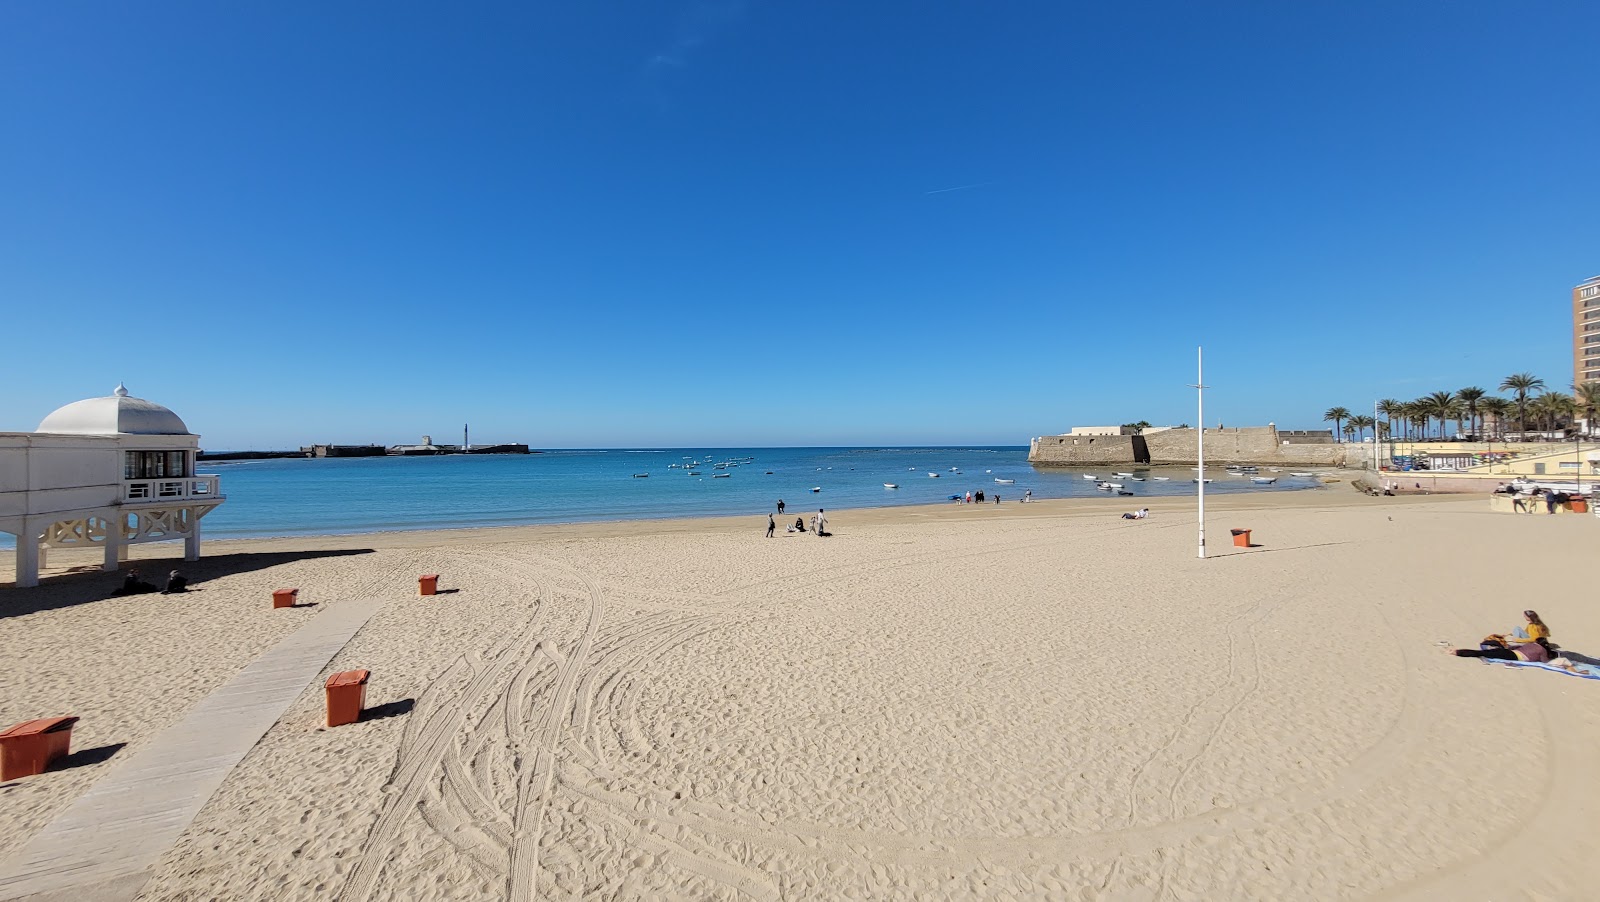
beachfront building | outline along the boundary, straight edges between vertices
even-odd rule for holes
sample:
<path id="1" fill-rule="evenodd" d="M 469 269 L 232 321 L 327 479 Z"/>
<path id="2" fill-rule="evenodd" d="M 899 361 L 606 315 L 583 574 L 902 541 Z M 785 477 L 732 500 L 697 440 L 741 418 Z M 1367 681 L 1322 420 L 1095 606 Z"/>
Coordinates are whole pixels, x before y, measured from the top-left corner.
<path id="1" fill-rule="evenodd" d="M 35 432 L 0 432 L 0 531 L 16 536 L 16 587 L 36 586 L 49 549 L 101 548 L 106 571 L 117 570 L 131 545 L 182 539 L 186 561 L 199 559 L 202 518 L 224 501 L 217 476 L 196 474 L 194 465 L 200 442 L 176 413 L 161 405 L 134 397 L 120 383 L 112 395 L 70 403 L 45 417 Z"/>
<path id="2" fill-rule="evenodd" d="M 1587 382 L 1600 381 L 1600 276 L 1595 276 L 1575 287 L 1573 291 L 1574 357 L 1573 386 Z"/>

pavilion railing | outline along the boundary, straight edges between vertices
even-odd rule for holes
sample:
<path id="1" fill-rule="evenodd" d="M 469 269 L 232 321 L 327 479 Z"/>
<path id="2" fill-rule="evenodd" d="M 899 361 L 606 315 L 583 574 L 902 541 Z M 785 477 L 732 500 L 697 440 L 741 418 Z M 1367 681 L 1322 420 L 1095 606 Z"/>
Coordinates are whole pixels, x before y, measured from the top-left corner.
<path id="1" fill-rule="evenodd" d="M 184 501 L 220 499 L 219 475 L 202 475 L 182 477 L 130 480 L 123 480 L 122 501 L 131 503 Z"/>

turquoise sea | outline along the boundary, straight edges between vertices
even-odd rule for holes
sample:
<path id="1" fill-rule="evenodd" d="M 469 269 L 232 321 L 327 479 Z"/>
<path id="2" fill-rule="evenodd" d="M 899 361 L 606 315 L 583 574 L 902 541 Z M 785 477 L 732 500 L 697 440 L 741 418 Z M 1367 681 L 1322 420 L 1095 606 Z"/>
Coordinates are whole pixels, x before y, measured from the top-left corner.
<path id="1" fill-rule="evenodd" d="M 1013 504 L 1029 489 L 1035 498 L 1106 497 L 1083 473 L 1111 478 L 1109 469 L 1035 469 L 1026 461 L 1027 447 L 907 447 L 899 448 L 747 448 L 638 450 L 564 450 L 525 455 L 466 455 L 308 460 L 298 459 L 200 463 L 200 472 L 220 474 L 227 502 L 204 519 L 208 537 L 252 537 L 734 515 L 748 514 L 759 526 L 780 497 L 791 512 L 948 503 L 950 495 L 983 490 L 991 504 L 994 494 Z M 1169 476 L 1170 482 L 1120 480 L 1136 496 L 1121 499 L 1130 510 L 1158 497 L 1194 494 L 1190 468 L 1147 470 L 1121 467 L 1140 476 Z M 1282 472 L 1276 485 L 1261 486 L 1208 467 L 1208 494 L 1294 490 L 1320 487 L 1316 480 L 1291 478 Z M 699 460 L 694 477 L 682 466 Z"/>

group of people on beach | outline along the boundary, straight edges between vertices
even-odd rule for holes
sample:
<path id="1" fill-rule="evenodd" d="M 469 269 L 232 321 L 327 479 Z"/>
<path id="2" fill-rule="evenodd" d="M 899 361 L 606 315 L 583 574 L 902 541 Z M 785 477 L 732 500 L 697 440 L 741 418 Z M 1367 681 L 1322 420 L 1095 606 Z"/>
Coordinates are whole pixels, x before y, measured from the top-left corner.
<path id="1" fill-rule="evenodd" d="M 979 490 L 975 492 L 971 491 L 966 492 L 965 495 L 954 495 L 950 496 L 952 501 L 963 504 L 986 503 L 985 491 Z M 995 504 L 1001 504 L 1001 499 L 997 493 L 992 499 Z"/>
<path id="2" fill-rule="evenodd" d="M 1569 493 L 1555 491 L 1541 487 L 1530 487 L 1525 484 L 1512 484 L 1502 483 L 1496 488 L 1495 493 L 1508 495 L 1512 497 L 1514 511 L 1532 513 L 1536 511 L 1542 496 L 1547 514 L 1554 514 L 1558 507 L 1565 507 L 1575 496 Z"/>
<path id="3" fill-rule="evenodd" d="M 158 589 L 155 585 L 143 580 L 137 569 L 130 569 L 124 579 L 122 586 L 112 593 L 112 597 L 151 593 L 170 594 L 187 592 L 187 579 L 177 570 L 172 570 L 169 574 L 164 588 Z"/>
<path id="4" fill-rule="evenodd" d="M 820 537 L 831 537 L 832 533 L 827 530 L 828 520 L 824 509 L 819 508 L 816 514 L 812 515 L 810 519 L 810 533 Z M 798 515 L 793 525 L 786 526 L 786 533 L 791 534 L 808 532 L 806 518 Z M 776 526 L 775 515 L 769 513 L 769 520 L 765 536 L 769 538 L 775 536 Z M 780 499 L 777 503 L 777 511 L 779 515 L 783 514 L 785 507 L 784 502 Z"/>
<path id="5" fill-rule="evenodd" d="M 1454 656 L 1509 661 L 1519 661 L 1544 664 L 1551 663 L 1568 668 L 1573 664 L 1560 656 L 1558 647 L 1551 644 L 1551 631 L 1536 611 L 1527 609 L 1523 613 L 1526 623 L 1507 633 L 1494 633 L 1485 637 L 1476 649 L 1458 648 L 1449 650 Z"/>

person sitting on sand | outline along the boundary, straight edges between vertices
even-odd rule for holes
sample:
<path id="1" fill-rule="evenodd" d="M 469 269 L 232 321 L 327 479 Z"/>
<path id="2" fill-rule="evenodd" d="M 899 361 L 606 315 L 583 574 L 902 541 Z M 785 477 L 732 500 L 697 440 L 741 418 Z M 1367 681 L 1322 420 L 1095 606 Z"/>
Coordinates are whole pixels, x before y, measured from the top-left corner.
<path id="1" fill-rule="evenodd" d="M 186 592 L 187 580 L 179 571 L 174 570 L 170 572 L 166 585 L 160 594 L 170 594 Z"/>
<path id="2" fill-rule="evenodd" d="M 1547 639 L 1541 638 L 1535 641 L 1510 647 L 1486 645 L 1477 649 L 1455 649 L 1451 652 L 1458 657 L 1473 657 L 1500 660 L 1517 660 L 1538 663 L 1546 663 L 1554 656 L 1551 651 Z"/>
<path id="3" fill-rule="evenodd" d="M 797 518 L 792 529 L 793 531 L 802 532 L 806 532 L 806 526 L 803 517 L 797 517 Z"/>
<path id="4" fill-rule="evenodd" d="M 1485 639 L 1484 646 L 1498 644 L 1504 647 L 1507 643 L 1528 642 L 1550 638 L 1551 632 L 1547 625 L 1543 623 L 1538 613 L 1533 610 L 1524 610 L 1523 615 L 1527 624 L 1518 627 L 1508 634 L 1500 633 L 1492 634 Z"/>
<path id="5" fill-rule="evenodd" d="M 1148 519 L 1149 508 L 1142 508 L 1135 512 L 1127 512 L 1122 514 L 1122 519 L 1131 520 Z"/>
<path id="6" fill-rule="evenodd" d="M 113 596 L 118 596 L 151 593 L 157 591 L 155 586 L 140 579 L 138 570 L 129 570 L 121 588 L 113 592 Z"/>

